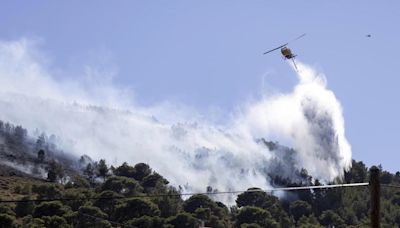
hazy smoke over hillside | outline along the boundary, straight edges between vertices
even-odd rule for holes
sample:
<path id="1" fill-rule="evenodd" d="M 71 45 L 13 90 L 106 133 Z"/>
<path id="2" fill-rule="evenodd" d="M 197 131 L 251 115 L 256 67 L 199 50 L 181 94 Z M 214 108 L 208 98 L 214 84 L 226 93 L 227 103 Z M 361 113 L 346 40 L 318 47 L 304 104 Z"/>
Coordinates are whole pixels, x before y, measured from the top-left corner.
<path id="1" fill-rule="evenodd" d="M 189 191 L 204 191 L 206 186 L 210 185 L 220 190 L 237 189 L 246 189 L 251 186 L 268 187 L 268 182 L 265 172 L 274 172 L 276 161 L 282 162 L 283 175 L 291 176 L 294 169 L 306 168 L 312 176 L 327 181 L 341 175 L 343 169 L 349 168 L 351 161 L 351 148 L 345 137 L 342 109 L 334 94 L 326 88 L 326 83 L 323 75 L 319 75 L 306 65 L 299 63 L 299 82 L 290 93 L 270 96 L 253 103 L 240 105 L 241 112 L 233 113 L 230 121 L 216 125 L 202 118 L 193 118 L 201 115 L 179 105 L 155 105 L 151 107 L 141 107 L 128 100 L 121 90 L 112 85 L 109 74 L 104 82 L 103 76 L 88 66 L 84 72 L 85 80 L 76 82 L 72 80 L 57 81 L 44 58 L 31 42 L 26 39 L 12 42 L 0 42 L 0 119 L 21 125 L 32 132 L 36 129 L 59 137 L 59 147 L 78 156 L 85 154 L 97 159 L 104 158 L 112 164 L 145 162 L 168 179 L 175 186 L 186 186 Z M 286 158 L 277 150 L 270 150 L 263 144 L 257 142 L 260 138 L 281 140 L 294 148 L 297 152 Z M 192 116 L 191 120 L 184 117 Z"/>

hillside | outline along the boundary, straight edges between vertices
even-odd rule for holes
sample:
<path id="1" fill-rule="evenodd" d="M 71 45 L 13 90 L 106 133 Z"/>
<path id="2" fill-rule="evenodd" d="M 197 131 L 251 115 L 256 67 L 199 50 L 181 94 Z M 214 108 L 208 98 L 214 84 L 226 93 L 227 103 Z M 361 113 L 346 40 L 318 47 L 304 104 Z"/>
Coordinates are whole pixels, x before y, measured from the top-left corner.
<path id="1" fill-rule="evenodd" d="M 116 167 L 110 166 L 106 160 L 94 161 L 85 155 L 79 158 L 67 155 L 57 148 L 52 139 L 41 133 L 37 138 L 31 138 L 24 128 L 0 121 L 0 197 L 2 201 L 25 200 L 18 202 L 0 202 L 0 227 L 158 227 L 198 227 L 202 224 L 208 227 L 353 227 L 369 227 L 369 187 L 342 188 L 271 193 L 262 191 L 253 186 L 248 186 L 249 191 L 237 194 L 228 194 L 234 203 L 230 205 L 219 202 L 218 191 L 209 186 L 204 186 L 204 194 L 181 195 L 181 186 L 171 186 L 166 178 L 145 163 L 130 164 L 124 163 Z M 295 151 L 276 142 L 270 142 L 263 139 L 258 141 L 280 156 L 275 164 L 274 173 L 270 173 L 265 177 L 274 187 L 320 185 L 319 181 L 308 175 L 307 170 L 288 170 L 291 156 Z M 382 187 L 381 200 L 382 227 L 398 227 L 400 223 L 400 189 Z M 369 169 L 360 161 L 353 161 L 352 167 L 341 180 L 337 179 L 334 183 L 348 183 L 369 182 Z M 400 185 L 400 173 L 393 174 L 380 168 L 381 172 L 381 184 Z"/>

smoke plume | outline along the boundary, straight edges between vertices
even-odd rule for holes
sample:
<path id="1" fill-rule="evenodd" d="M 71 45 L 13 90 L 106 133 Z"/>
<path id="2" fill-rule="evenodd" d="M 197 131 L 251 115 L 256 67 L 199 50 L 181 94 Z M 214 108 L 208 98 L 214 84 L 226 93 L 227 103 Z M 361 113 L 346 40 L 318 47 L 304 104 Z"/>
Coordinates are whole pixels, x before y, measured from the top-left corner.
<path id="1" fill-rule="evenodd" d="M 118 165 L 125 161 L 131 164 L 144 161 L 165 177 L 175 186 L 181 186 L 187 191 L 204 191 L 207 185 L 222 191 L 231 189 L 240 190 L 255 186 L 265 188 L 269 186 L 267 173 L 280 172 L 279 174 L 293 177 L 293 170 L 305 168 L 309 174 L 318 179 L 328 181 L 343 175 L 343 171 L 351 166 L 351 148 L 345 137 L 344 123 L 341 106 L 333 92 L 327 89 L 325 77 L 299 61 L 298 83 L 290 93 L 272 95 L 251 103 L 238 105 L 240 111 L 229 114 L 232 118 L 223 123 L 214 124 L 192 109 L 182 105 L 166 102 L 148 107 L 138 105 L 128 98 L 129 92 L 112 84 L 112 72 L 105 76 L 89 65 L 82 74 L 84 79 L 57 80 L 48 62 L 35 43 L 28 39 L 0 42 L 0 119 L 21 125 L 34 133 L 36 129 L 58 136 L 58 147 L 77 156 L 85 154 L 97 159 L 104 158 L 110 163 Z M 287 153 L 279 146 L 272 148 L 259 141 L 264 138 L 284 142 L 296 150 Z M 277 162 L 281 165 L 278 171 Z"/>

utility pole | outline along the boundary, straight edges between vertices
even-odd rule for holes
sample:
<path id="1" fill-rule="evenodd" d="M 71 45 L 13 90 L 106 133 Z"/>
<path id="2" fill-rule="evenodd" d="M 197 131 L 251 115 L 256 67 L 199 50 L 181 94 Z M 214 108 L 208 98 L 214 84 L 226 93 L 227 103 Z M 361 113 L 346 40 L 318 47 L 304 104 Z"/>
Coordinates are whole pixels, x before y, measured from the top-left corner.
<path id="1" fill-rule="evenodd" d="M 369 181 L 370 187 L 370 207 L 371 205 L 370 217 L 371 227 L 374 228 L 380 228 L 380 170 L 375 166 L 374 166 L 370 168 L 370 183 Z"/>

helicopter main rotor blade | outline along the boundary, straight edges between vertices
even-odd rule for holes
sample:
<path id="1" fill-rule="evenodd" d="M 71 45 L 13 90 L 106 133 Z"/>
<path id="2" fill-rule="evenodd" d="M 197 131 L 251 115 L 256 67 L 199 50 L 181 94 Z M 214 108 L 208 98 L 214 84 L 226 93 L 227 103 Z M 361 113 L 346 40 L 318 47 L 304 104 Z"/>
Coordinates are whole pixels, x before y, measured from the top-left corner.
<path id="1" fill-rule="evenodd" d="M 294 39 L 287 43 L 289 43 L 293 42 L 305 36 L 307 34 L 305 33 L 301 35 Z"/>
<path id="2" fill-rule="evenodd" d="M 288 45 L 288 43 L 285 44 L 280 46 L 276 48 L 275 48 L 263 53 L 264 55 L 276 50 L 277 50 L 283 47 Z"/>

